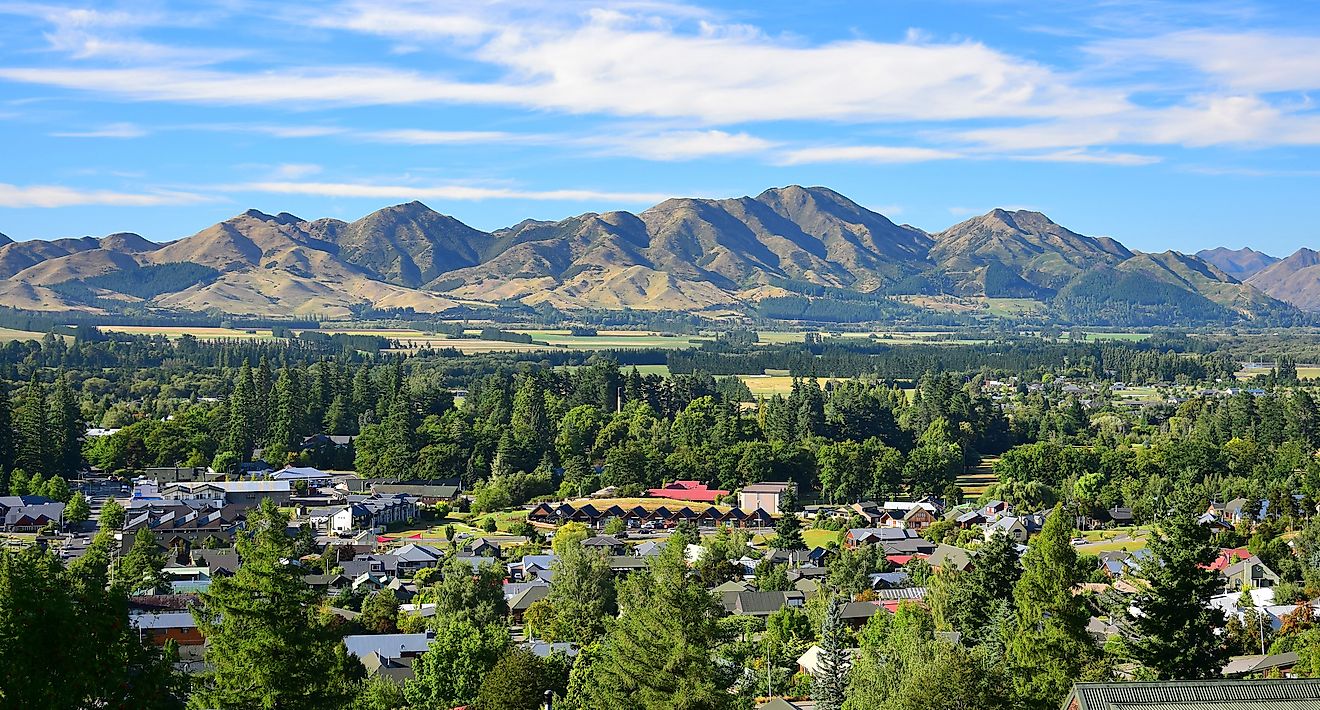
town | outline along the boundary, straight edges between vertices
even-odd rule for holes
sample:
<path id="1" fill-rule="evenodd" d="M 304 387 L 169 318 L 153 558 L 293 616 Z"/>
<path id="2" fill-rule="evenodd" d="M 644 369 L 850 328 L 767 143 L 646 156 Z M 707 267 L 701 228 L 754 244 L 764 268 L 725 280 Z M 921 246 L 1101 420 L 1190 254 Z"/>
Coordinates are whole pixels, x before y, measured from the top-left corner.
<path id="1" fill-rule="evenodd" d="M 0 349 L 40 364 L 0 410 L 9 424 L 0 607 L 18 613 L 4 638 L 46 639 L 108 626 L 64 658 L 86 665 L 99 653 L 126 654 L 125 674 L 54 686 L 21 683 L 22 663 L 7 667 L 6 693 L 28 706 L 119 697 L 139 707 L 297 705 L 388 708 L 699 707 L 838 708 L 925 707 L 933 683 L 949 684 L 937 702 L 989 707 L 1105 707 L 1107 688 L 1144 681 L 1156 698 L 1228 692 L 1221 678 L 1308 700 L 1320 655 L 1319 415 L 1304 383 L 1286 360 L 1241 386 L 1196 376 L 1198 355 L 1183 355 L 1179 382 L 1155 380 L 1157 374 L 1030 376 L 1023 372 L 923 375 L 914 383 L 796 378 L 787 394 L 749 400 L 729 382 L 696 375 L 644 376 L 606 360 L 572 370 L 489 370 L 455 387 L 437 373 L 457 362 L 424 354 L 380 361 L 302 353 L 307 363 L 267 364 L 285 346 L 101 336 Z M 66 365 L 92 356 L 111 365 L 101 376 L 148 394 L 140 400 L 92 399 L 85 379 L 77 392 Z M 168 389 L 112 364 L 117 357 L 157 359 L 173 373 Z M 1117 362 L 1141 350 L 1121 348 L 1094 352 Z"/>

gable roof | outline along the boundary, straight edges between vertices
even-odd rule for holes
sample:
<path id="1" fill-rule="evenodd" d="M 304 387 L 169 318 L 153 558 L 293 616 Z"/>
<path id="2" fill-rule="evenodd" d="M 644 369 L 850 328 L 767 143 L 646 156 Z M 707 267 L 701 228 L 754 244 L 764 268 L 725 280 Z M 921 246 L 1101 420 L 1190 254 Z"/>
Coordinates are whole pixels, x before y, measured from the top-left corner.
<path id="1" fill-rule="evenodd" d="M 1320 701 L 1320 679 L 1275 679 L 1269 680 L 1220 680 L 1123 683 L 1077 683 L 1063 707 L 1067 708 L 1075 700 L 1077 710 L 1259 710 L 1270 708 L 1311 708 L 1317 704 L 1283 704 L 1279 701 Z"/>

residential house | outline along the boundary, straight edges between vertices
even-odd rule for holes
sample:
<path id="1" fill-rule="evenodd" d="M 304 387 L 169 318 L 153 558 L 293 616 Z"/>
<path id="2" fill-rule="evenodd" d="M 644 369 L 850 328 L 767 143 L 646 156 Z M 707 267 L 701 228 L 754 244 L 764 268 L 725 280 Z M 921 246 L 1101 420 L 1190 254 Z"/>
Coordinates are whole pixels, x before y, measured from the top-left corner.
<path id="1" fill-rule="evenodd" d="M 729 613 L 742 616 L 767 617 L 784 607 L 803 607 L 805 603 L 805 595 L 797 591 L 747 591 L 727 594 L 723 596 L 722 602 Z"/>
<path id="2" fill-rule="evenodd" d="M 270 479 L 278 481 L 288 481 L 292 486 L 301 481 L 309 487 L 318 487 L 329 486 L 333 479 L 332 475 L 313 467 L 294 467 L 290 466 L 271 474 Z"/>
<path id="3" fill-rule="evenodd" d="M 1221 575 L 1225 580 L 1225 589 L 1229 591 L 1239 591 L 1247 587 L 1256 588 L 1270 588 L 1279 583 L 1280 579 L 1279 575 L 1269 568 L 1258 556 L 1254 555 L 1230 565 L 1223 569 Z"/>
<path id="4" fill-rule="evenodd" d="M 156 646 L 164 646 L 168 640 L 173 640 L 180 646 L 200 646 L 204 644 L 204 639 L 190 611 L 166 610 L 149 612 L 139 611 L 129 612 L 129 623 L 138 630 L 143 640 Z"/>
<path id="5" fill-rule="evenodd" d="M 661 498 L 693 502 L 714 503 L 717 499 L 730 494 L 729 490 L 711 489 L 707 485 L 694 480 L 678 480 L 659 488 L 647 489 L 646 496 L 654 498 Z"/>
<path id="6" fill-rule="evenodd" d="M 928 527 L 936 521 L 935 516 L 933 512 L 923 507 L 913 507 L 902 516 L 903 526 L 915 530 L 922 530 Z"/>
<path id="7" fill-rule="evenodd" d="M 289 481 L 217 481 L 213 482 L 175 483 L 162 487 L 159 494 L 164 500 L 205 501 L 222 504 L 231 504 L 252 507 L 260 504 L 262 500 L 268 499 L 281 506 L 287 503 L 292 493 L 292 489 Z"/>
<path id="8" fill-rule="evenodd" d="M 445 554 L 433 548 L 412 543 L 408 543 L 385 554 L 396 557 L 396 576 L 410 578 L 420 570 L 426 568 L 433 568 L 439 565 Z"/>
<path id="9" fill-rule="evenodd" d="M 1240 656 L 1234 657 L 1222 668 L 1222 675 L 1227 678 L 1261 677 L 1267 674 L 1276 675 L 1283 678 L 1293 678 L 1293 669 L 1299 661 L 1299 655 L 1295 650 L 1283 653 Z"/>
<path id="10" fill-rule="evenodd" d="M 52 523 L 58 527 L 63 526 L 63 512 L 66 504 L 41 496 L 28 495 L 26 496 L 0 496 L 0 518 L 3 522 L 3 529 L 7 532 L 36 532 Z"/>
<path id="11" fill-rule="evenodd" d="M 930 555 L 928 562 L 935 571 L 964 571 L 972 566 L 972 556 L 969 551 L 959 547 L 943 544 L 937 544 L 934 551 Z"/>
<path id="12" fill-rule="evenodd" d="M 1007 534 L 1015 541 L 1021 544 L 1025 544 L 1029 536 L 1027 522 L 1023 517 L 1005 516 L 996 520 L 985 528 L 985 539 L 989 541 L 995 534 L 1002 533 Z"/>
<path id="13" fill-rule="evenodd" d="M 531 605 L 548 597 L 551 587 L 547 584 L 531 584 L 506 601 L 513 624 L 523 624 L 523 616 Z"/>
<path id="14" fill-rule="evenodd" d="M 739 493 L 739 503 L 738 507 L 744 511 L 763 511 L 771 515 L 779 515 L 781 511 L 781 504 L 785 494 L 796 493 L 796 485 L 791 482 L 764 482 L 749 485 L 742 488 Z"/>
<path id="15" fill-rule="evenodd" d="M 395 484 L 376 484 L 370 488 L 377 496 L 390 497 L 405 495 L 416 499 L 421 505 L 435 505 L 439 503 L 452 501 L 458 496 L 459 488 L 456 484 L 448 484 L 434 485 L 418 483 L 399 483 Z"/>

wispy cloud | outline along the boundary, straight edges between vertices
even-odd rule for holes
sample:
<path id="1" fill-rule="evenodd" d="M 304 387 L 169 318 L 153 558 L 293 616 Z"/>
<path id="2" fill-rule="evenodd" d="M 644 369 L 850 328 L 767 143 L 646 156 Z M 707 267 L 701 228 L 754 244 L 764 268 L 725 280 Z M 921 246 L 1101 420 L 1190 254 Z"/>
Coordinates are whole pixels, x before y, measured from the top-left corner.
<path id="1" fill-rule="evenodd" d="M 373 131 L 359 132 L 353 135 L 366 140 L 387 143 L 396 143 L 410 145 L 453 145 L 491 143 L 538 142 L 546 140 L 544 136 L 523 135 L 499 131 L 449 131 L 418 129 L 393 129 Z"/>
<path id="2" fill-rule="evenodd" d="M 215 198 L 190 192 L 162 191 L 135 193 L 96 189 L 83 189 L 58 185 L 37 185 L 23 186 L 0 183 L 0 207 L 17 208 L 51 208 L 90 205 L 125 206 L 155 206 L 205 203 Z"/>
<path id="3" fill-rule="evenodd" d="M 99 128 L 81 131 L 69 131 L 53 132 L 48 135 L 56 137 L 83 138 L 114 138 L 125 139 L 142 137 L 148 135 L 148 131 L 132 123 L 112 123 Z"/>
<path id="4" fill-rule="evenodd" d="M 367 183 L 266 181 L 236 184 L 219 188 L 229 192 L 255 192 L 349 198 L 394 199 L 441 199 L 467 201 L 502 199 L 579 202 L 586 201 L 608 201 L 630 203 L 654 203 L 670 197 L 662 193 L 630 192 L 584 189 L 532 190 L 455 184 L 433 185 L 399 185 Z"/>
<path id="5" fill-rule="evenodd" d="M 860 162 L 885 164 L 922 162 L 958 158 L 960 154 L 950 151 L 931 148 L 899 146 L 861 145 L 813 147 L 791 150 L 784 153 L 779 162 L 785 165 L 796 165 L 814 163 Z"/>
<path id="6" fill-rule="evenodd" d="M 613 155 L 622 155 L 660 161 L 676 161 L 717 156 L 744 155 L 760 153 L 776 146 L 776 142 L 743 132 L 732 133 L 719 130 L 691 130 L 687 131 L 668 131 L 583 139 L 582 143 L 589 146 L 598 146 L 600 152 Z"/>

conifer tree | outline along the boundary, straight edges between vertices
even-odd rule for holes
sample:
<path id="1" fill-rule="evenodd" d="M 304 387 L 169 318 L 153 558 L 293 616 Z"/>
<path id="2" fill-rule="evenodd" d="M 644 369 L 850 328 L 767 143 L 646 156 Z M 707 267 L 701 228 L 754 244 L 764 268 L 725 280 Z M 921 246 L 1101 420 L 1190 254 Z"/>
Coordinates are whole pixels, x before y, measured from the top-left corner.
<path id="1" fill-rule="evenodd" d="M 829 603 L 819 636 L 820 651 L 818 669 L 812 682 L 812 696 L 818 710 L 841 710 L 846 699 L 850 661 L 848 654 L 848 631 L 843 621 L 843 609 L 846 603 L 843 597 L 833 596 Z"/>
<path id="2" fill-rule="evenodd" d="M 10 474 L 16 464 L 15 431 L 15 424 L 7 385 L 0 380 L 0 492 L 8 492 L 10 484 Z"/>
<path id="3" fill-rule="evenodd" d="M 154 534 L 144 526 L 136 533 L 132 546 L 120 561 L 116 579 L 130 593 L 138 593 L 156 589 L 157 593 L 169 593 L 170 587 L 168 579 L 163 572 L 166 562 L 164 554 L 156 541 Z"/>
<path id="4" fill-rule="evenodd" d="M 806 546 L 802 531 L 801 521 L 795 513 L 785 513 L 776 524 L 776 536 L 768 542 L 772 548 L 782 550 L 805 550 Z"/>
<path id="5" fill-rule="evenodd" d="M 1209 529 L 1197 523 L 1189 504 L 1185 503 L 1162 521 L 1152 534 L 1148 546 L 1151 553 L 1142 564 L 1138 574 L 1148 583 L 1132 604 L 1139 613 L 1131 614 L 1129 620 L 1138 635 L 1132 645 L 1133 656 L 1162 679 L 1194 679 L 1219 677 L 1227 652 L 1216 631 L 1224 626 L 1224 613 L 1209 603 L 1220 589 L 1220 576 L 1210 566 L 1219 551 L 1211 542 Z"/>
<path id="6" fill-rule="evenodd" d="M 31 475 L 43 475 L 49 469 L 50 453 L 48 446 L 50 439 L 47 430 L 47 404 L 45 390 L 34 372 L 20 399 L 20 403 L 15 415 L 14 428 L 16 439 L 14 463 L 16 468 L 22 468 Z"/>
<path id="7" fill-rule="evenodd" d="M 235 377 L 233 389 L 229 401 L 228 450 L 237 455 L 240 462 L 250 461 L 256 442 L 256 405 L 251 366 L 245 361 Z"/>
<path id="8" fill-rule="evenodd" d="M 48 433 L 50 453 L 52 457 L 53 472 L 65 477 L 71 476 L 80 470 L 82 462 L 81 440 L 85 431 L 79 406 L 65 374 L 61 373 L 56 379 L 50 404 Z"/>
<path id="9" fill-rule="evenodd" d="M 1076 552 L 1071 543 L 1071 519 L 1060 505 L 1049 515 L 1040 533 L 1032 540 L 1023 560 L 1023 572 L 1015 587 L 1014 599 L 1015 619 L 1011 638 L 1007 639 L 1006 660 L 1013 679 L 1014 691 L 1020 707 L 1046 710 L 1056 707 L 1095 654 L 1094 644 L 1086 628 L 1089 618 L 1080 597 L 1074 594 L 1074 587 L 1079 581 Z"/>
<path id="10" fill-rule="evenodd" d="M 365 675 L 360 662 L 344 653 L 343 646 L 316 614 L 317 593 L 303 581 L 303 569 L 289 561 L 293 553 L 291 539 L 285 534 L 288 518 L 268 499 L 248 517 L 248 529 L 234 540 L 243 563 L 232 576 L 216 578 L 202 596 L 202 606 L 192 612 L 206 640 L 205 660 L 213 669 L 200 679 L 190 703 L 196 708 L 287 708 L 297 710 L 347 706 Z"/>

